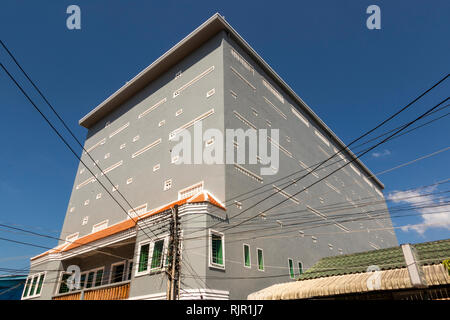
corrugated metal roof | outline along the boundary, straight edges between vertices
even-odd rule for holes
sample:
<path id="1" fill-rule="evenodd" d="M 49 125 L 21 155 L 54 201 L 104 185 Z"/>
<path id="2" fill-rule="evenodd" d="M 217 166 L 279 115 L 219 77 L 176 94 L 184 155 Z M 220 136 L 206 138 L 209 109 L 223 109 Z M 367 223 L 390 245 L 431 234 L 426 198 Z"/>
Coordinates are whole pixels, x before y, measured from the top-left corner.
<path id="1" fill-rule="evenodd" d="M 299 281 L 277 284 L 251 294 L 248 298 L 253 300 L 260 299 L 300 299 L 370 291 L 367 285 L 367 281 L 374 273 L 366 271 L 368 267 L 373 265 L 380 266 L 381 284 L 380 290 L 392 290 L 413 288 L 401 247 L 389 248 L 345 255 L 323 258 L 299 277 Z M 443 265 L 443 261 L 450 258 L 450 239 L 435 241 L 411 245 L 416 254 L 417 261 L 424 274 L 425 282 L 429 286 L 450 284 L 450 271 Z"/>

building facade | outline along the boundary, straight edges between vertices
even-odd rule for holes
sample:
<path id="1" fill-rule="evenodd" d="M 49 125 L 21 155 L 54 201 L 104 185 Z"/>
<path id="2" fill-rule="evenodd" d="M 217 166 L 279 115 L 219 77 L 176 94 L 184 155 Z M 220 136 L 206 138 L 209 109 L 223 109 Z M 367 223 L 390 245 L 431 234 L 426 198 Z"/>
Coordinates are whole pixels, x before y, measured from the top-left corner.
<path id="1" fill-rule="evenodd" d="M 342 151 L 316 171 L 311 169 L 344 148 L 343 143 L 218 13 L 217 13 L 79 121 L 88 131 L 85 146 L 77 172 L 58 246 L 51 250 L 31 259 L 30 284 L 24 288 L 23 299 L 56 299 L 103 298 L 154 299 L 165 298 L 168 231 L 173 206 L 178 203 L 182 238 L 180 298 L 225 299 L 244 299 L 250 293 L 294 276 L 326 256 L 396 246 L 397 242 L 382 193 L 383 185 L 350 151 Z M 254 164 L 234 162 L 206 164 L 204 160 L 195 158 L 195 150 L 221 152 L 224 148 L 219 138 L 196 135 L 201 123 L 203 133 L 212 128 L 224 134 L 227 129 L 268 129 L 268 146 L 279 154 L 277 165 L 266 164 L 259 156 Z M 186 131 L 192 135 L 192 164 L 182 163 L 188 158 L 184 151 L 181 158 L 175 151 Z M 80 267 L 82 290 L 70 290 L 66 284 L 68 266 Z M 232 149 L 249 151 L 249 140 L 235 138 Z M 280 139 L 270 138 L 271 129 L 278 129 Z M 339 171 L 321 181 L 326 175 L 343 166 Z M 119 296 L 111 295 L 112 288 L 118 288 Z M 262 174 L 263 167 L 274 172 Z"/>

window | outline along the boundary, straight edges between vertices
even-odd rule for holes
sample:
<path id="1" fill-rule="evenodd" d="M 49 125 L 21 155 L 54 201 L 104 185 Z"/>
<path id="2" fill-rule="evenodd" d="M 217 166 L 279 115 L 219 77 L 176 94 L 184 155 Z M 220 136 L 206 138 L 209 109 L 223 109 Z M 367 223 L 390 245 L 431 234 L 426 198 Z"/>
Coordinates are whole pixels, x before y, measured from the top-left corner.
<path id="1" fill-rule="evenodd" d="M 261 183 L 263 183 L 263 178 L 254 173 L 247 169 L 237 164 L 234 164 L 235 169 L 236 169 L 241 173 Z"/>
<path id="2" fill-rule="evenodd" d="M 237 209 L 242 209 L 242 203 L 238 201 L 234 201 L 234 203 Z"/>
<path id="3" fill-rule="evenodd" d="M 262 82 L 265 87 L 279 100 L 284 104 L 284 97 L 270 84 L 264 79 L 262 79 Z"/>
<path id="4" fill-rule="evenodd" d="M 70 276 L 71 274 L 63 272 L 61 274 L 59 290 L 58 291 L 59 294 L 66 293 L 70 291 L 68 286 L 67 284 L 67 280 Z"/>
<path id="5" fill-rule="evenodd" d="M 203 120 L 213 114 L 214 114 L 214 109 L 210 109 L 210 110 L 206 112 L 194 119 L 185 124 L 171 132 L 169 135 L 169 140 L 171 140 L 175 137 L 177 133 L 192 126 L 196 123 Z"/>
<path id="6" fill-rule="evenodd" d="M 258 113 L 256 109 L 252 108 L 251 107 L 252 111 L 252 112 L 254 116 L 258 116 Z"/>
<path id="7" fill-rule="evenodd" d="M 110 220 L 105 220 L 101 222 L 96 224 L 92 227 L 92 233 L 102 230 L 106 228 L 107 228 L 108 224 L 108 221 Z"/>
<path id="8" fill-rule="evenodd" d="M 159 122 L 158 126 L 161 127 L 165 124 L 165 120 L 163 120 Z"/>
<path id="9" fill-rule="evenodd" d="M 148 269 L 148 263 L 149 255 L 150 243 L 147 243 L 143 244 L 139 247 L 137 272 L 136 271 L 137 276 L 139 273 L 145 273 Z"/>
<path id="10" fill-rule="evenodd" d="M 230 90 L 230 92 L 231 96 L 235 99 L 237 99 L 237 93 L 233 92 L 235 91 Z"/>
<path id="11" fill-rule="evenodd" d="M 34 298 L 40 296 L 45 276 L 45 272 L 41 272 L 43 273 L 34 274 L 28 277 L 26 281 L 26 282 L 22 296 L 24 298 Z"/>
<path id="12" fill-rule="evenodd" d="M 230 66 L 230 68 L 234 75 L 235 75 L 247 85 L 254 91 L 256 91 L 256 87 L 235 69 L 234 68 Z"/>
<path id="13" fill-rule="evenodd" d="M 290 278 L 293 279 L 295 278 L 294 269 L 293 260 L 290 258 L 288 258 L 289 274 Z"/>
<path id="14" fill-rule="evenodd" d="M 183 113 L 183 109 L 180 109 L 176 111 L 175 116 L 178 116 L 182 114 Z"/>
<path id="15" fill-rule="evenodd" d="M 287 118 L 287 116 L 277 107 L 269 100 L 265 97 L 263 97 L 267 104 L 269 104 L 280 116 L 286 120 Z"/>
<path id="16" fill-rule="evenodd" d="M 138 119 L 142 118 L 143 117 L 154 110 L 167 101 L 167 98 L 163 98 L 163 99 L 159 101 L 146 110 L 140 114 L 139 113 Z"/>
<path id="17" fill-rule="evenodd" d="M 66 240 L 66 243 L 71 243 L 78 239 L 79 233 L 79 232 L 72 234 L 67 236 L 65 240 Z"/>
<path id="18" fill-rule="evenodd" d="M 159 137 L 159 139 L 146 146 L 132 154 L 132 158 L 134 158 L 149 150 L 154 147 L 160 144 L 162 140 Z"/>
<path id="19" fill-rule="evenodd" d="M 125 271 L 125 261 L 123 262 L 119 262 L 111 265 L 111 274 L 110 283 L 115 283 L 124 281 Z"/>
<path id="20" fill-rule="evenodd" d="M 140 136 L 138 135 L 134 137 L 132 141 L 135 142 L 139 140 Z"/>
<path id="21" fill-rule="evenodd" d="M 183 189 L 179 191 L 178 192 L 178 200 L 188 198 L 202 191 L 203 191 L 203 181 L 202 181 Z"/>
<path id="22" fill-rule="evenodd" d="M 111 138 L 122 131 L 128 127 L 130 123 L 129 122 L 125 124 L 119 128 L 115 131 L 110 134 L 109 137 L 110 138 Z"/>
<path id="23" fill-rule="evenodd" d="M 294 115 L 300 120 L 308 127 L 309 127 L 309 123 L 307 119 L 298 111 L 293 107 L 291 105 L 291 110 Z"/>
<path id="24" fill-rule="evenodd" d="M 299 275 L 303 274 L 303 267 L 302 262 L 298 262 L 298 273 Z"/>
<path id="25" fill-rule="evenodd" d="M 317 237 L 313 236 L 311 237 L 312 239 L 313 243 L 317 243 Z"/>
<path id="26" fill-rule="evenodd" d="M 169 179 L 165 181 L 164 184 L 164 191 L 169 190 L 172 186 L 172 179 Z"/>
<path id="27" fill-rule="evenodd" d="M 127 179 L 126 183 L 127 185 L 132 183 L 133 182 L 133 178 L 128 178 L 130 179 Z"/>
<path id="28" fill-rule="evenodd" d="M 266 124 L 270 127 L 272 126 L 271 122 L 268 120 L 266 120 Z"/>
<path id="29" fill-rule="evenodd" d="M 208 98 L 213 95 L 215 94 L 215 89 L 214 88 L 210 90 L 206 93 L 206 97 Z"/>
<path id="30" fill-rule="evenodd" d="M 328 140 L 317 130 L 314 130 L 316 136 L 318 137 L 328 146 L 330 145 Z"/>
<path id="31" fill-rule="evenodd" d="M 133 217 L 139 216 L 140 215 L 146 212 L 147 212 L 147 203 L 144 204 L 139 206 L 132 209 L 128 210 L 128 218 Z"/>
<path id="32" fill-rule="evenodd" d="M 123 164 L 123 161 L 122 160 L 118 162 L 107 168 L 102 171 L 101 175 L 103 175 L 115 169 Z"/>
<path id="33" fill-rule="evenodd" d="M 264 267 L 263 254 L 263 250 L 258 248 L 257 249 L 257 256 L 258 270 L 260 271 L 264 271 Z"/>
<path id="34" fill-rule="evenodd" d="M 96 198 L 97 200 L 101 198 L 102 196 L 102 194 L 100 193 L 96 195 Z"/>
<path id="35" fill-rule="evenodd" d="M 162 268 L 164 249 L 165 240 L 161 239 L 153 243 L 153 248 L 151 264 L 151 270 L 159 269 Z"/>
<path id="36" fill-rule="evenodd" d="M 157 165 L 153 166 L 153 170 L 154 172 L 160 169 L 160 164 L 155 164 Z"/>
<path id="37" fill-rule="evenodd" d="M 106 153 L 104 157 L 104 159 L 105 159 L 109 158 L 111 154 L 110 153 Z"/>
<path id="38" fill-rule="evenodd" d="M 244 266 L 247 268 L 251 268 L 250 248 L 250 246 L 246 244 L 244 244 L 243 247 L 244 262 Z"/>
<path id="39" fill-rule="evenodd" d="M 95 287 L 100 286 L 102 285 L 103 275 L 103 270 L 104 272 L 103 268 L 99 269 L 98 269 L 95 274 L 95 280 L 94 285 Z"/>
<path id="40" fill-rule="evenodd" d="M 208 74 L 214 70 L 214 66 L 211 66 L 211 67 L 207 69 L 203 72 L 185 84 L 175 91 L 173 93 L 173 98 L 174 98 L 181 94 L 182 92 L 183 91 L 198 81 Z"/>
<path id="41" fill-rule="evenodd" d="M 130 260 L 128 262 L 128 269 L 127 276 L 126 280 L 131 280 L 133 267 L 133 262 L 134 261 Z"/>
<path id="42" fill-rule="evenodd" d="M 124 143 L 120 145 L 120 149 L 124 149 L 126 147 L 126 143 Z"/>
<path id="43" fill-rule="evenodd" d="M 253 76 L 254 74 L 254 68 L 239 54 L 233 49 L 231 49 L 231 54 L 236 60 L 240 62 L 243 67 L 252 73 Z"/>
<path id="44" fill-rule="evenodd" d="M 86 207 L 89 203 L 89 200 L 85 200 L 84 204 Z"/>
<path id="45" fill-rule="evenodd" d="M 218 267 L 223 269 L 225 268 L 224 257 L 224 235 L 225 234 L 210 230 L 210 266 L 214 267 Z"/>
<path id="46" fill-rule="evenodd" d="M 91 152 L 93 150 L 99 146 L 104 144 L 106 142 L 106 138 L 104 138 L 92 146 L 87 149 L 86 150 L 87 153 Z"/>
<path id="47" fill-rule="evenodd" d="M 82 225 L 86 225 L 88 222 L 88 218 L 90 217 L 86 216 L 85 216 L 82 221 Z"/>

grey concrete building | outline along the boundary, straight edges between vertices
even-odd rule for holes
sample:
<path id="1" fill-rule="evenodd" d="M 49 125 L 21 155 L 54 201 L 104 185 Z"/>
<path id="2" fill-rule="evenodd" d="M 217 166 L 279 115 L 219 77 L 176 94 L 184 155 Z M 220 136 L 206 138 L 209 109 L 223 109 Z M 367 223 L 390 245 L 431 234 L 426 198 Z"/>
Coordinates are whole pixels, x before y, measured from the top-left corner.
<path id="1" fill-rule="evenodd" d="M 317 170 L 310 169 L 344 148 L 344 144 L 220 15 L 216 14 L 209 19 L 80 120 L 80 125 L 88 129 L 82 160 L 77 171 L 59 242 L 55 248 L 31 259 L 31 271 L 21 299 L 162 299 L 166 298 L 168 230 L 172 206 L 178 204 L 182 235 L 180 298 L 197 299 L 245 299 L 248 294 L 275 283 L 288 280 L 327 256 L 395 246 L 397 242 L 382 193 L 383 185 L 351 151 L 341 152 Z M 217 129 L 225 135 L 226 129 L 279 129 L 279 140 L 268 138 L 270 148 L 279 152 L 279 165 L 264 164 L 264 158 L 258 157 L 256 163 L 222 163 L 206 164 L 192 156 L 194 164 L 187 164 L 174 152 L 183 132 L 188 132 L 193 136 L 192 149 L 224 151 L 219 137 L 196 137 L 195 131 L 201 123 L 204 134 L 209 129 Z M 70 290 L 66 284 L 68 266 L 78 266 L 81 272 L 81 289 Z M 233 150 L 244 150 L 249 157 L 248 140 L 238 140 L 233 143 Z M 342 169 L 321 181 L 324 176 L 345 165 Z M 274 174 L 261 174 L 263 166 Z"/>

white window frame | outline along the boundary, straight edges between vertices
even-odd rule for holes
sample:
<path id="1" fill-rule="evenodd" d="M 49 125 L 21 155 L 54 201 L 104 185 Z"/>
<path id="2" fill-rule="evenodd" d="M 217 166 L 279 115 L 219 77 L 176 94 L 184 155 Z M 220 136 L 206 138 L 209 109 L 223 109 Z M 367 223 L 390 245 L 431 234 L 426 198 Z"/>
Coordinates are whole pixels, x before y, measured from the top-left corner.
<path id="1" fill-rule="evenodd" d="M 136 266 L 134 267 L 135 269 L 135 277 L 140 277 L 138 276 L 146 275 L 150 273 L 150 268 L 149 264 L 151 257 L 150 258 L 151 248 L 151 240 L 145 240 L 138 243 L 138 251 L 136 257 Z M 147 245 L 148 244 L 149 246 L 149 253 L 148 257 L 147 266 L 146 270 L 142 271 L 139 271 L 140 259 L 141 250 L 143 246 Z"/>
<path id="2" fill-rule="evenodd" d="M 208 245 L 209 249 L 208 251 L 209 253 L 208 266 L 211 268 L 219 269 L 221 270 L 225 270 L 225 234 L 221 232 L 211 229 L 209 229 Z M 223 264 L 221 265 L 212 262 L 213 255 L 212 254 L 212 238 L 213 234 L 221 237 L 222 243 L 222 256 Z"/>
<path id="3" fill-rule="evenodd" d="M 250 245 L 246 243 L 243 243 L 243 264 L 245 268 L 251 269 L 251 249 Z M 248 247 L 249 260 L 250 264 L 249 266 L 246 266 L 245 263 L 246 263 L 245 260 L 245 247 Z"/>
<path id="4" fill-rule="evenodd" d="M 122 280 L 118 282 L 117 283 L 125 281 L 127 276 L 127 260 L 122 260 L 124 261 L 115 262 L 117 263 L 112 263 L 110 267 L 109 284 L 112 284 L 113 276 L 113 269 L 115 266 L 124 265 L 124 267 L 122 275 Z"/>
<path id="5" fill-rule="evenodd" d="M 151 240 L 149 251 L 148 268 L 150 273 L 154 273 L 159 272 L 163 270 L 167 267 L 166 262 L 166 258 L 168 251 L 169 234 L 164 236 L 160 237 L 152 241 Z M 163 245 L 161 261 L 162 260 L 161 266 L 153 268 L 151 268 L 153 256 L 154 247 L 156 242 L 163 240 Z"/>
<path id="6" fill-rule="evenodd" d="M 23 300 L 35 298 L 41 296 L 44 285 L 47 272 L 48 271 L 44 271 L 44 272 L 35 273 L 27 277 L 27 278 L 24 285 L 24 290 L 23 288 L 21 299 Z M 33 295 L 29 295 L 30 291 L 32 287 L 33 281 L 36 277 L 37 278 L 36 282 L 36 286 L 33 292 Z M 43 274 L 42 286 L 40 291 L 37 295 L 36 292 L 39 286 L 40 279 Z M 27 294 L 28 294 L 25 298 L 24 295 L 26 288 L 26 284 L 28 280 L 30 280 Z"/>

